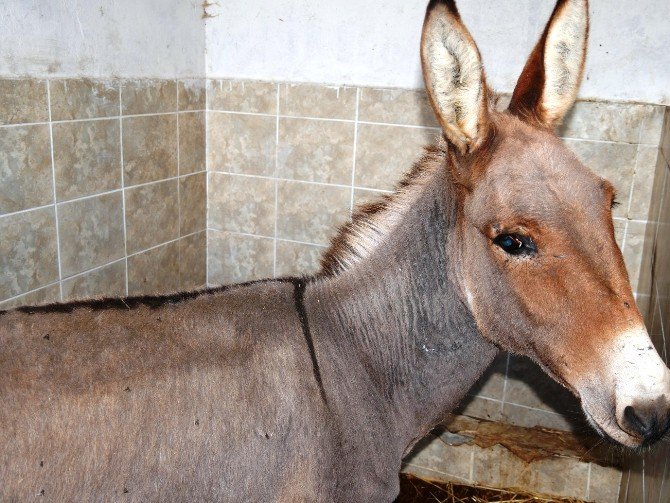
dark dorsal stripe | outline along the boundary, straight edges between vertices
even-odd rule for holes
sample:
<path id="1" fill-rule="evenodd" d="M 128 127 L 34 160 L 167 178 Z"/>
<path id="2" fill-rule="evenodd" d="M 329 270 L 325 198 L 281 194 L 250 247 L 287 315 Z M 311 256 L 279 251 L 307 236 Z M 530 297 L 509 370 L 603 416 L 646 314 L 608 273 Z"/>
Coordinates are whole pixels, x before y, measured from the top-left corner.
<path id="1" fill-rule="evenodd" d="M 151 295 L 127 297 L 77 300 L 63 303 L 54 303 L 37 306 L 24 306 L 12 309 L 16 311 L 29 314 L 52 313 L 70 313 L 78 309 L 84 308 L 95 311 L 110 309 L 127 310 L 145 307 L 156 309 L 166 305 L 172 305 L 203 296 L 219 293 L 234 289 L 270 282 L 295 282 L 295 278 L 264 279 L 191 291 L 160 295 Z M 13 310 L 5 310 L 0 309 L 0 315 L 7 313 Z"/>
<path id="2" fill-rule="evenodd" d="M 307 314 L 304 303 L 304 293 L 308 278 L 296 278 L 292 279 L 294 286 L 294 299 L 296 311 L 301 325 L 302 331 L 308 347 L 313 368 L 313 373 L 318 386 L 321 397 L 325 404 L 328 405 L 326 394 L 324 388 L 315 349 L 309 325 Z"/>

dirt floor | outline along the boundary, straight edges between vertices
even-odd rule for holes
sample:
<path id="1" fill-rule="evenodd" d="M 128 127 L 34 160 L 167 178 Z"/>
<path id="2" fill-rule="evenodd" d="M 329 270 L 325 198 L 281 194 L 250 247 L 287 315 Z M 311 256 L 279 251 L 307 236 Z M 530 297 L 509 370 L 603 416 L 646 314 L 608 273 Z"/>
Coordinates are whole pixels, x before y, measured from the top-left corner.
<path id="1" fill-rule="evenodd" d="M 421 503 L 425 502 L 438 503 L 488 503 L 492 502 L 501 503 L 513 502 L 518 503 L 584 503 L 580 500 L 570 499 L 559 499 L 522 492 L 512 492 L 457 484 L 426 481 L 412 475 L 401 473 L 400 478 L 400 494 L 395 503 Z"/>

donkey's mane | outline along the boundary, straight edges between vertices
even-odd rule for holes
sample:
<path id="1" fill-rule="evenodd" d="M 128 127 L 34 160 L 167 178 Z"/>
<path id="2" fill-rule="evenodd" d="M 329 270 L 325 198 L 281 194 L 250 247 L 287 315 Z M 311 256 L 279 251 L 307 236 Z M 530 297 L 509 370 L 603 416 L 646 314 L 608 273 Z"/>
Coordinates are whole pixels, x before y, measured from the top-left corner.
<path id="1" fill-rule="evenodd" d="M 421 192 L 421 188 L 431 179 L 431 174 L 444 165 L 447 154 L 447 142 L 440 136 L 436 143 L 426 146 L 422 156 L 400 180 L 391 194 L 385 194 L 375 201 L 361 205 L 354 210 L 351 220 L 342 226 L 332 240 L 330 246 L 322 257 L 320 275 L 331 276 L 341 273 L 370 254 L 390 233 L 400 221 L 402 216 Z"/>

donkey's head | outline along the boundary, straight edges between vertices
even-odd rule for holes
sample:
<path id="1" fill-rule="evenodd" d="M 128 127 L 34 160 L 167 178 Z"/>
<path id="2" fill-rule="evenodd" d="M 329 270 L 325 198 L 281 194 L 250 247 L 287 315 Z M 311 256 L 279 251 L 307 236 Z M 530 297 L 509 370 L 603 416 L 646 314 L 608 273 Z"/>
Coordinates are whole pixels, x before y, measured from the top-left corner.
<path id="1" fill-rule="evenodd" d="M 548 24 L 521 74 L 507 112 L 493 112 L 479 52 L 451 0 L 432 1 L 429 5 L 423 31 L 421 51 L 424 76 L 429 96 L 449 145 L 451 178 L 457 188 L 463 293 L 484 336 L 504 348 L 533 358 L 555 379 L 579 396 L 587 418 L 600 433 L 632 448 L 662 437 L 670 421 L 670 372 L 654 349 L 635 303 L 620 250 L 615 241 L 611 209 L 616 200 L 613 186 L 581 164 L 552 131 L 574 102 L 584 65 L 588 27 L 588 0 L 559 0 Z"/>

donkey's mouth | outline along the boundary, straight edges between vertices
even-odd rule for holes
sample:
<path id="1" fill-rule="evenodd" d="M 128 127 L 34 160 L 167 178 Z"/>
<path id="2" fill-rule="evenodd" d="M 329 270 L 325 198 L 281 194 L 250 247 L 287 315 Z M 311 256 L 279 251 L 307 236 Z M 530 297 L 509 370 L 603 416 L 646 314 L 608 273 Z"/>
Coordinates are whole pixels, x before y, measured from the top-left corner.
<path id="1" fill-rule="evenodd" d="M 615 445 L 620 446 L 622 445 L 634 449 L 644 446 L 644 442 L 642 438 L 638 436 L 632 435 L 620 428 L 615 420 L 599 422 L 583 407 L 584 414 L 588 422 L 597 433 L 607 441 Z"/>

